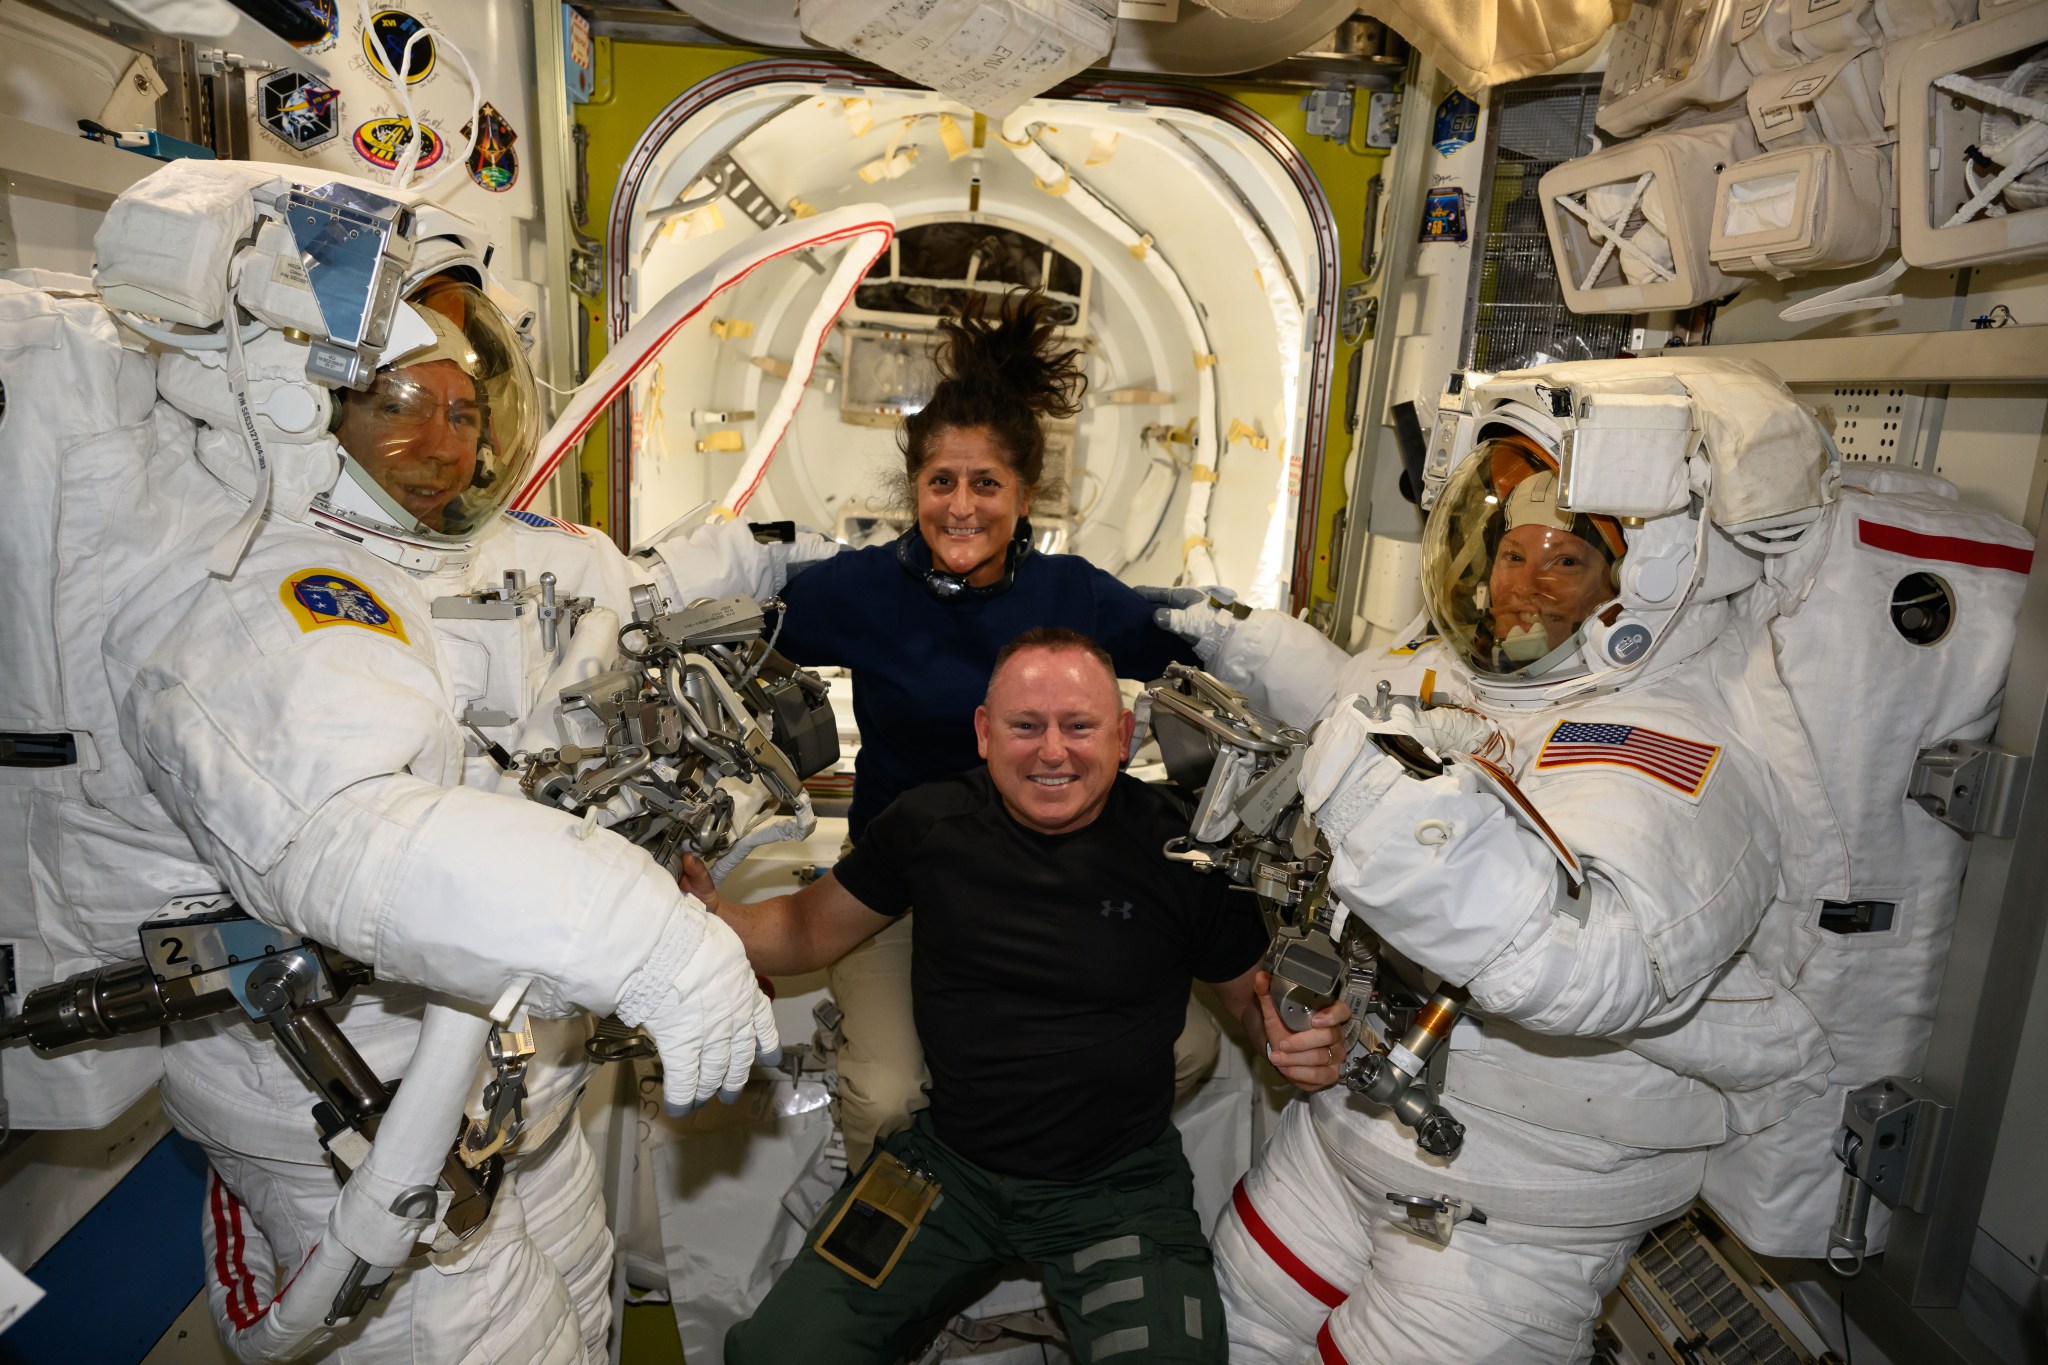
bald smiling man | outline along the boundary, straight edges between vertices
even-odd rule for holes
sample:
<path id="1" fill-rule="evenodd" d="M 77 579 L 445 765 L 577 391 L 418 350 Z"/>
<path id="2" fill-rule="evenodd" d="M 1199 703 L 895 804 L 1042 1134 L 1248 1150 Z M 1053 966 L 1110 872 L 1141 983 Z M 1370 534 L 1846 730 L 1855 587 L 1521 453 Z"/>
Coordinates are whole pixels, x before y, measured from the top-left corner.
<path id="1" fill-rule="evenodd" d="M 912 977 L 916 1020 L 932 1072 L 931 1107 L 882 1144 L 865 1173 L 917 1191 L 934 1181 L 943 1192 L 884 1276 L 859 1277 L 819 1252 L 819 1242 L 874 1271 L 901 1239 L 864 1201 L 880 1187 L 857 1178 L 826 1207 L 801 1253 L 750 1321 L 735 1326 L 724 1347 L 728 1365 L 894 1362 L 1018 1263 L 1037 1267 L 1080 1359 L 1223 1363 L 1227 1353 L 1211 1258 L 1192 1204 L 1192 1178 L 1172 1123 L 1173 1057 L 1191 978 L 1206 980 L 1288 1079 L 1310 1091 L 1335 1082 L 1345 1008 L 1339 1003 L 1299 1035 L 1281 1027 L 1256 967 L 1267 938 L 1250 898 L 1230 898 L 1226 881 L 1165 860 L 1161 846 L 1187 825 L 1163 795 L 1122 773 L 1133 729 L 1108 656 L 1085 635 L 1047 627 L 1027 632 L 1001 651 L 975 725 L 984 768 L 907 792 L 871 822 L 861 843 L 827 875 L 795 894 L 750 904 L 723 903 L 696 866 L 688 887 L 738 932 L 757 971 L 783 976 L 821 968 L 916 906 Z M 859 1245 L 856 1222 L 875 1240 Z"/>

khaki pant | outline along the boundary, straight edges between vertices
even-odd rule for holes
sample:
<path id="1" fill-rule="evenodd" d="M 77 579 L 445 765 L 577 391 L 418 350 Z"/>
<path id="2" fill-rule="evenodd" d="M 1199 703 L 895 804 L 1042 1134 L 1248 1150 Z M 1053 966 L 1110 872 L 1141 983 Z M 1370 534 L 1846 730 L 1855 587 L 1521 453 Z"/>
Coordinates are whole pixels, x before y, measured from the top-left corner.
<path id="1" fill-rule="evenodd" d="M 844 1041 L 838 1055 L 840 1120 L 851 1168 L 864 1166 L 878 1139 L 907 1127 L 910 1114 L 927 1106 L 924 1088 L 930 1080 L 913 1018 L 911 982 L 912 915 L 906 915 L 829 968 L 830 986 L 843 1016 Z M 1214 1070 L 1221 1041 L 1207 1010 L 1191 996 L 1184 1028 L 1174 1047 L 1176 1093 L 1183 1097 Z"/>

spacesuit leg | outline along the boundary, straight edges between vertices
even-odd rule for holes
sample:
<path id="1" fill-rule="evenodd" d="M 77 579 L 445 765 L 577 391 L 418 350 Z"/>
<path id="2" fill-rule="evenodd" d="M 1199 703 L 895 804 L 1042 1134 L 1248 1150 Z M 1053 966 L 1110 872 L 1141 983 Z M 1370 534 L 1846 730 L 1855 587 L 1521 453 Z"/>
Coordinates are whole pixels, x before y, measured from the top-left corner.
<path id="1" fill-rule="evenodd" d="M 1238 1186 L 1211 1235 L 1233 1362 L 1237 1365 L 1298 1365 L 1315 1359 L 1315 1342 L 1330 1314 L 1363 1279 L 1373 1256 L 1365 1222 L 1356 1208 L 1360 1196 L 1325 1151 L 1312 1125 L 1308 1103 L 1299 1101 L 1286 1108 L 1269 1143 Z"/>
<path id="2" fill-rule="evenodd" d="M 587 1358 L 578 1315 L 559 1271 L 530 1236 L 515 1180 L 502 1188 L 488 1223 L 453 1253 L 435 1253 L 396 1272 L 382 1295 L 306 1359 L 338 1365 L 583 1365 Z M 337 1191 L 335 1176 L 325 1165 L 254 1159 L 205 1143 L 213 1170 L 202 1215 L 209 1302 L 222 1329 L 253 1324 L 322 1234 Z"/>
<path id="3" fill-rule="evenodd" d="M 1587 1359 L 1603 1297 L 1618 1281 L 1641 1233 L 1615 1236 L 1611 1230 L 1542 1228 L 1501 1222 L 1458 1224 L 1446 1246 L 1412 1232 L 1389 1204 L 1359 1209 L 1371 1226 L 1372 1264 L 1364 1282 L 1332 1313 L 1319 1346 L 1323 1365 L 1425 1365 L 1446 1360 L 1486 1361 L 1491 1365 L 1567 1365 Z"/>
<path id="4" fill-rule="evenodd" d="M 611 1318 L 611 1274 L 615 1241 L 606 1223 L 598 1162 L 573 1113 L 537 1153 L 515 1157 L 510 1170 L 525 1211 L 527 1234 L 562 1277 L 582 1330 L 584 1352 L 591 1365 L 601 1365 L 607 1358 L 607 1335 Z"/>

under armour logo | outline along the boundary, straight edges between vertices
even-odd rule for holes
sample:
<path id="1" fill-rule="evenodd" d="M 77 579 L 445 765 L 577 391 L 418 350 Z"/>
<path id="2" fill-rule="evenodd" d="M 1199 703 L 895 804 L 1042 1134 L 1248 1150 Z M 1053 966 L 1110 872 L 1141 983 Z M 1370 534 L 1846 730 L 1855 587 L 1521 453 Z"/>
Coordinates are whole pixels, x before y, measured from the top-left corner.
<path id="1" fill-rule="evenodd" d="M 1116 915 L 1127 921 L 1132 918 L 1133 904 L 1127 900 L 1120 905 L 1113 904 L 1109 899 L 1101 902 L 1102 907 L 1101 912 L 1102 917 L 1106 918 Z"/>

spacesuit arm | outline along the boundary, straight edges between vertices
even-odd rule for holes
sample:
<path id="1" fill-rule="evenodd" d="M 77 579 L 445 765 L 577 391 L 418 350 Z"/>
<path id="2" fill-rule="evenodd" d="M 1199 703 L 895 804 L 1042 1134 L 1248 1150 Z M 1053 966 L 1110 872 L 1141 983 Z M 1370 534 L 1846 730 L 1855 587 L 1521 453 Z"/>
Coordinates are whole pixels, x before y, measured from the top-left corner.
<path id="1" fill-rule="evenodd" d="M 1657 1024 L 1689 1010 L 1706 991 L 1714 969 L 1740 946 L 1768 898 L 1771 870 L 1767 857 L 1751 846 L 1729 851 L 1720 883 L 1697 891 L 1680 875 L 1658 883 L 1589 859 L 1589 877 L 1575 896 L 1552 851 L 1463 769 L 1418 781 L 1364 738 L 1368 721 L 1353 707 L 1339 707 L 1318 734 L 1303 775 L 1303 793 L 1332 848 L 1331 884 L 1338 897 L 1390 945 L 1426 969 L 1471 988 L 1476 1008 L 1539 1032 L 1606 1037 Z M 1719 925 L 1711 940 L 1688 935 L 1684 925 Z"/>
<path id="2" fill-rule="evenodd" d="M 1155 623 L 1191 642 L 1205 669 L 1245 695 L 1251 706 L 1291 726 L 1308 727 L 1329 707 L 1348 656 L 1333 642 L 1309 624 L 1272 609 L 1255 609 L 1243 617 L 1209 602 L 1210 589 L 1140 588 L 1139 592 L 1157 604 Z"/>
<path id="3" fill-rule="evenodd" d="M 663 594 L 678 605 L 701 598 L 741 594 L 764 600 L 779 593 L 794 570 L 836 554 L 841 546 L 816 532 L 798 527 L 792 541 L 759 541 L 746 522 L 729 521 L 687 528 L 670 535 L 636 556 L 652 575 Z"/>

